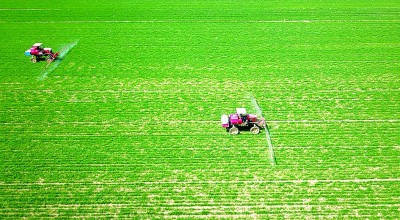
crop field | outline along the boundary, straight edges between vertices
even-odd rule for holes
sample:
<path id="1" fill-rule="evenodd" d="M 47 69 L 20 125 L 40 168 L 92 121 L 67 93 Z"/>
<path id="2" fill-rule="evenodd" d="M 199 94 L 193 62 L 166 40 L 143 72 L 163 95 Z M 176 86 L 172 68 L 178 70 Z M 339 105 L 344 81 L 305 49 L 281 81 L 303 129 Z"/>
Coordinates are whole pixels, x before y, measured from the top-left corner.
<path id="1" fill-rule="evenodd" d="M 396 0 L 373 1 L 299 0 L 288 1 L 268 0 L 233 1 L 223 0 L 141 0 L 85 0 L 53 1 L 0 0 L 0 40 L 3 57 L 0 68 L 0 219 L 51 219 L 55 218 L 112 219 L 194 219 L 399 219 L 400 213 L 400 2 Z M 237 107 L 245 107 L 249 113 L 256 113 L 255 97 L 267 122 L 273 153 L 268 146 L 265 129 L 257 136 L 245 130 L 238 135 L 229 135 L 220 125 L 220 115 L 233 113 Z M 31 63 L 23 52 L 39 41 L 56 52 L 66 48 L 61 57 L 46 68 L 47 62 Z"/>

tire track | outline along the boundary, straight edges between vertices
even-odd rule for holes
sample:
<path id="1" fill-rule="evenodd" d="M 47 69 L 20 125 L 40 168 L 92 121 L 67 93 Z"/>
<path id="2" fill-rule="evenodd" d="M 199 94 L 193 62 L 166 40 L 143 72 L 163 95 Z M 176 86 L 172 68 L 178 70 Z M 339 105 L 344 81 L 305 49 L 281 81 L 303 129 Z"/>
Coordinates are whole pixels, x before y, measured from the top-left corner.
<path id="1" fill-rule="evenodd" d="M 341 120 L 269 120 L 265 122 L 274 123 L 322 123 L 320 124 L 329 123 L 396 123 L 400 122 L 400 119 L 345 119 Z M 137 125 L 137 122 L 115 122 L 111 123 L 107 122 L 83 121 L 69 121 L 71 122 L 63 121 L 56 122 L 42 122 L 41 124 L 51 125 L 66 124 L 71 124 L 94 125 Z M 171 121 L 158 121 L 159 124 L 188 123 L 221 123 L 217 120 L 173 120 Z M 0 125 L 20 125 L 37 124 L 36 122 L 0 122 Z"/>
<path id="2" fill-rule="evenodd" d="M 21 21 L 17 23 L 27 23 L 48 24 L 50 23 L 55 24 L 59 23 L 60 24 L 65 23 L 63 24 L 76 23 L 305 23 L 303 24 L 312 23 L 399 23 L 400 20 L 77 20 L 73 21 L 27 21 L 25 22 Z M 5 21 L 1 23 L 16 23 L 14 22 L 5 22 Z M 39 10 L 45 10 L 43 9 L 36 9 Z"/>
<path id="3" fill-rule="evenodd" d="M 131 185 L 144 184 L 146 185 L 181 184 L 234 184 L 238 183 L 243 184 L 255 184 L 270 183 L 274 184 L 287 183 L 293 183 L 297 184 L 308 183 L 312 185 L 319 183 L 360 183 L 383 182 L 400 182 L 400 178 L 375 178 L 373 179 L 303 179 L 281 180 L 237 180 L 205 181 L 147 181 L 125 182 L 57 182 L 47 183 L 43 182 L 27 183 L 0 183 L 0 186 L 25 186 L 48 185 Z"/>

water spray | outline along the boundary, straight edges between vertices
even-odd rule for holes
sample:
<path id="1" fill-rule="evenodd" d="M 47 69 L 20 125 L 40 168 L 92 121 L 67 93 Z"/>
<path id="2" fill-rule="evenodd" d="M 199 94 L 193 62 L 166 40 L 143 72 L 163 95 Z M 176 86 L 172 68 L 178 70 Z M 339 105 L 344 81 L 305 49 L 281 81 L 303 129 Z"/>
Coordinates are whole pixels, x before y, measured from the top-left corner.
<path id="1" fill-rule="evenodd" d="M 256 111 L 258 115 L 259 113 L 260 117 L 264 118 L 264 123 L 263 125 L 265 129 L 266 139 L 269 150 L 271 164 L 274 165 L 276 165 L 275 154 L 274 154 L 272 142 L 270 133 L 267 125 L 265 119 L 262 114 L 262 111 L 257 101 L 254 97 L 250 95 L 250 98 L 253 105 L 256 110 Z"/>
<path id="2" fill-rule="evenodd" d="M 44 69 L 43 69 L 39 75 L 38 80 L 44 80 L 48 75 L 50 73 L 56 69 L 61 63 L 62 58 L 66 56 L 70 51 L 71 50 L 78 44 L 79 40 L 69 44 L 66 46 L 60 51 L 58 56 L 56 60 L 53 62 L 47 64 Z M 48 67 L 53 63 L 55 64 L 48 69 Z"/>

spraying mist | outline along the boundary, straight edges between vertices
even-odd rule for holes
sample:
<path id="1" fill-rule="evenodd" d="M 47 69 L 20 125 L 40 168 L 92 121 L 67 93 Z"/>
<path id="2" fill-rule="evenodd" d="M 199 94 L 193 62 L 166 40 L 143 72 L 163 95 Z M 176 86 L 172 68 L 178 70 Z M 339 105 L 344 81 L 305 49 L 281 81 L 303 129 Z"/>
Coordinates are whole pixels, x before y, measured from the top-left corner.
<path id="1" fill-rule="evenodd" d="M 250 96 L 251 102 L 255 109 L 258 116 L 259 115 L 261 118 L 262 116 L 262 111 L 258 104 L 257 100 L 252 96 Z"/>
<path id="2" fill-rule="evenodd" d="M 272 165 L 276 165 L 276 161 L 275 156 L 273 149 L 273 147 L 271 137 L 268 126 L 264 121 L 265 133 L 266 137 L 266 141 L 269 149 L 270 160 Z M 251 100 L 252 105 L 253 105 L 256 110 L 257 114 L 261 117 L 263 117 L 261 108 L 260 107 L 258 104 L 257 100 L 251 95 L 248 95 Z"/>
<path id="3" fill-rule="evenodd" d="M 64 47 L 63 48 L 60 52 L 57 58 L 54 62 L 47 64 L 45 68 L 42 71 L 38 78 L 40 81 L 45 79 L 46 77 L 47 79 L 48 74 L 55 70 L 61 63 L 63 58 L 78 44 L 79 40 L 74 42 L 73 42 Z"/>

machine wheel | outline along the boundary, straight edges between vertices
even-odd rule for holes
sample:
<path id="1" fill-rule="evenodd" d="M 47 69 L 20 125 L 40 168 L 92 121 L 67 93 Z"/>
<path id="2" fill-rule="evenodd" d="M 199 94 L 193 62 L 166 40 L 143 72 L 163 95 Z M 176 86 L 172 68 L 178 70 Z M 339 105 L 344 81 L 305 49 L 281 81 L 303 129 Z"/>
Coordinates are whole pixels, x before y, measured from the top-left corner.
<path id="1" fill-rule="evenodd" d="M 53 59 L 52 55 L 48 55 L 46 58 L 46 62 L 49 63 L 50 63 L 54 60 Z"/>
<path id="2" fill-rule="evenodd" d="M 32 63 L 36 63 L 37 61 L 36 57 L 33 57 L 30 59 Z"/>
<path id="3" fill-rule="evenodd" d="M 260 132 L 260 128 L 257 126 L 255 126 L 251 128 L 250 131 L 252 134 L 259 134 Z"/>
<path id="4" fill-rule="evenodd" d="M 239 129 L 237 127 L 233 127 L 229 129 L 229 133 L 233 135 L 237 135 L 239 133 Z"/>

